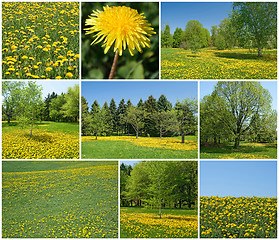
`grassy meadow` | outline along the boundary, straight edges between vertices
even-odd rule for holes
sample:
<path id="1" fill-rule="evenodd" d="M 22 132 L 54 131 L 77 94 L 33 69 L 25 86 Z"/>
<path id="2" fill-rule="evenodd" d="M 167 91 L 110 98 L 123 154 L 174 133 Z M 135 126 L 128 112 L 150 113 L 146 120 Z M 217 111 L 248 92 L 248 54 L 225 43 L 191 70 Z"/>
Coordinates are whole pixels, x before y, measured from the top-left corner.
<path id="1" fill-rule="evenodd" d="M 132 207 L 124 208 L 126 207 L 121 207 L 120 222 L 120 227 L 121 231 L 120 234 L 121 238 L 198 238 L 198 218 L 196 210 L 162 209 L 162 217 L 160 220 L 159 217 L 158 210 Z"/>
<path id="2" fill-rule="evenodd" d="M 229 144 L 225 144 L 215 145 L 214 144 L 203 146 L 200 147 L 200 158 L 203 159 L 277 159 L 277 143 L 241 143 L 239 148 L 234 150 L 233 146 L 233 142 Z"/>
<path id="3" fill-rule="evenodd" d="M 200 197 L 200 237 L 205 238 L 277 238 L 277 198 L 253 197 Z"/>
<path id="4" fill-rule="evenodd" d="M 79 75 L 79 3 L 75 2 L 8 2 L 2 3 L 2 78 L 7 79 L 78 79 Z"/>
<path id="5" fill-rule="evenodd" d="M 162 48 L 161 53 L 161 78 L 164 79 L 277 79 L 277 50 L 262 50 L 263 56 L 264 57 L 258 58 L 256 49 L 252 52 L 247 49 L 218 50 L 209 48 L 203 49 L 194 54 L 189 50 L 174 48 Z"/>
<path id="6" fill-rule="evenodd" d="M 176 138 L 168 137 L 160 139 L 159 137 L 139 137 L 137 140 L 135 136 L 131 137 L 126 136 L 116 137 L 99 137 L 96 141 L 94 136 L 82 136 L 82 158 L 87 159 L 156 159 L 196 159 L 198 154 L 197 137 L 195 136 L 189 136 L 185 137 L 185 144 L 181 143 L 181 138 Z"/>
<path id="7" fill-rule="evenodd" d="M 118 234 L 118 165 L 116 161 L 112 162 L 103 162 L 97 161 L 93 162 L 75 161 L 38 161 L 34 162 L 30 161 L 4 161 L 2 164 L 2 238 L 116 238 Z"/>
<path id="8" fill-rule="evenodd" d="M 2 158 L 5 159 L 79 159 L 79 123 L 66 123 L 48 122 L 44 121 L 36 124 L 33 129 L 33 136 L 30 138 L 30 126 L 23 127 L 16 122 L 12 122 L 9 124 L 6 122 L 2 122 Z"/>

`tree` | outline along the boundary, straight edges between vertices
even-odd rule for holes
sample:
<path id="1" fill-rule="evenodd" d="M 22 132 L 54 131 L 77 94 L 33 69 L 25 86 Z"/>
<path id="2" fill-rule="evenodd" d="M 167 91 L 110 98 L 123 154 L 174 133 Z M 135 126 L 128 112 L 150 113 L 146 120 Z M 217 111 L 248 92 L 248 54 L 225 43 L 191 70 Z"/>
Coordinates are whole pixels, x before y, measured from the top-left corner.
<path id="1" fill-rule="evenodd" d="M 21 109 L 19 117 L 19 121 L 25 126 L 26 125 L 30 125 L 31 127 L 30 133 L 30 137 L 32 137 L 32 132 L 34 124 L 39 120 L 41 120 L 41 113 L 43 109 L 42 91 L 42 87 L 38 85 L 34 82 L 32 81 L 28 81 L 25 86 L 22 90 L 22 97 L 20 103 L 20 107 Z"/>
<path id="2" fill-rule="evenodd" d="M 65 117 L 68 117 L 73 119 L 73 121 L 78 121 L 79 115 L 79 88 L 78 84 L 77 84 L 72 87 L 69 87 L 68 90 L 67 94 L 65 94 L 65 103 L 62 107 L 62 111 Z"/>
<path id="3" fill-rule="evenodd" d="M 204 28 L 202 28 L 202 47 L 208 47 L 210 44 L 210 31 L 209 33 L 208 29 Z"/>
<path id="4" fill-rule="evenodd" d="M 106 119 L 106 112 L 104 109 L 100 109 L 102 110 L 96 112 L 93 114 L 88 114 L 85 120 L 85 121 L 89 122 L 89 132 L 94 135 L 95 135 L 96 139 L 95 137 L 96 141 L 98 137 L 99 136 L 104 132 L 107 130 L 108 126 Z"/>
<path id="5" fill-rule="evenodd" d="M 109 108 L 107 102 L 105 102 L 102 107 L 101 112 L 102 110 L 105 118 L 104 120 L 106 123 L 106 128 L 104 132 L 107 134 L 110 134 L 113 130 L 113 118 Z"/>
<path id="6" fill-rule="evenodd" d="M 218 82 L 213 93 L 213 97 L 216 95 L 222 99 L 223 103 L 219 107 L 218 111 L 220 120 L 228 129 L 232 133 L 234 137 L 234 147 L 235 149 L 239 147 L 240 140 L 243 135 L 249 130 L 252 125 L 256 120 L 257 115 L 262 115 L 267 113 L 271 108 L 271 96 L 268 90 L 264 89 L 259 82 L 247 82 L 244 81 L 240 82 Z"/>
<path id="7" fill-rule="evenodd" d="M 3 81 L 2 84 L 2 102 L 3 100 L 2 107 L 3 115 L 5 116 L 9 124 L 13 118 L 14 118 L 18 115 L 21 109 L 20 106 L 20 102 L 23 96 L 22 95 L 22 90 L 25 85 L 24 82 L 16 81 Z"/>
<path id="8" fill-rule="evenodd" d="M 53 94 L 47 94 L 49 95 L 45 98 L 44 102 L 45 108 L 44 113 L 43 120 L 49 121 L 51 119 L 50 116 L 50 111 L 49 109 L 51 100 L 55 98 L 57 98 L 58 95 L 54 92 L 51 93 Z"/>
<path id="9" fill-rule="evenodd" d="M 88 103 L 84 96 L 81 96 L 81 134 L 83 135 L 87 135 L 87 130 L 89 127 L 89 122 L 85 120 L 89 119 L 87 117 L 88 114 L 89 116 L 89 110 Z"/>
<path id="10" fill-rule="evenodd" d="M 216 35 L 215 40 L 215 46 L 216 46 L 218 50 L 222 50 L 226 49 L 226 43 L 225 39 L 223 35 L 219 33 L 219 34 Z"/>
<path id="11" fill-rule="evenodd" d="M 179 127 L 179 131 L 182 138 L 182 143 L 186 142 L 185 141 L 185 135 L 195 132 L 197 128 L 197 120 L 195 115 L 197 112 L 197 100 L 186 99 L 182 101 L 177 101 L 175 107 L 178 123 Z"/>
<path id="12" fill-rule="evenodd" d="M 164 111 L 155 113 L 153 119 L 154 119 L 156 124 L 156 127 L 159 131 L 159 135 L 161 139 L 166 132 L 170 131 L 174 132 L 178 131 L 178 127 L 177 129 L 178 123 L 176 117 L 176 112 L 173 110 L 169 111 Z"/>
<path id="13" fill-rule="evenodd" d="M 233 12 L 231 16 L 233 24 L 237 28 L 236 30 L 238 37 L 243 38 L 249 37 L 256 42 L 258 50 L 258 56 L 261 57 L 262 55 L 262 49 L 272 37 L 277 36 L 277 2 L 237 2 L 233 4 Z"/>
<path id="14" fill-rule="evenodd" d="M 218 38 L 219 43 L 216 42 L 216 47 L 219 49 L 217 43 L 220 47 L 220 38 L 222 38 L 222 41 L 226 42 L 223 45 L 225 46 L 221 49 L 229 48 L 229 49 L 235 46 L 237 42 L 237 33 L 234 24 L 230 18 L 224 18 L 226 19 L 222 20 L 220 24 L 219 23 L 218 35 L 217 34 L 216 41 L 218 36 Z"/>
<path id="15" fill-rule="evenodd" d="M 115 130 L 117 126 L 117 107 L 114 99 L 112 98 L 110 102 L 109 109 L 111 113 L 112 119 L 112 123 L 113 127 L 112 132 L 113 134 L 113 130 Z"/>
<path id="16" fill-rule="evenodd" d="M 157 102 L 157 107 L 156 109 L 160 112 L 164 111 L 168 111 L 172 109 L 172 106 L 171 102 L 169 102 L 165 95 L 162 94 L 159 98 Z"/>
<path id="17" fill-rule="evenodd" d="M 57 97 L 58 98 L 53 98 L 50 103 L 49 106 L 49 115 L 51 120 L 59 122 L 59 121 L 63 121 L 65 118 L 65 116 L 62 110 L 62 108 L 66 102 L 65 98 L 65 94 L 62 94 Z"/>
<path id="18" fill-rule="evenodd" d="M 124 119 L 126 115 L 127 107 L 126 103 L 125 105 L 125 100 L 122 98 L 117 109 L 117 121 L 119 126 L 120 124 L 121 129 L 121 133 L 123 136 L 124 132 L 124 126 L 126 123 L 125 119 Z"/>
<path id="19" fill-rule="evenodd" d="M 179 48 L 181 43 L 182 43 L 183 39 L 183 34 L 184 36 L 183 30 L 180 28 L 176 28 L 175 32 L 174 30 L 173 39 L 173 48 Z"/>
<path id="20" fill-rule="evenodd" d="M 144 123 L 145 115 L 144 111 L 135 107 L 136 106 L 132 106 L 128 108 L 127 113 L 126 119 L 129 124 L 131 124 L 136 133 L 136 137 L 138 140 L 139 131 L 144 127 Z"/>
<path id="21" fill-rule="evenodd" d="M 201 23 L 199 21 L 195 20 L 192 20 L 188 22 L 185 28 L 185 38 L 188 43 L 189 43 L 190 48 L 193 52 L 197 52 L 196 51 L 204 46 L 205 39 L 204 38 L 205 36 L 203 31 L 203 27 Z"/>
<path id="22" fill-rule="evenodd" d="M 211 28 L 211 41 L 213 46 L 217 46 L 215 44 L 215 39 L 217 35 L 218 30 L 218 26 L 217 25 L 213 25 Z"/>
<path id="23" fill-rule="evenodd" d="M 172 36 L 170 32 L 170 28 L 169 25 L 166 25 L 164 30 L 161 36 L 161 41 L 162 47 L 166 47 L 167 48 L 172 47 Z"/>
<path id="24" fill-rule="evenodd" d="M 91 106 L 90 114 L 93 115 L 95 113 L 100 111 L 100 106 L 97 101 L 96 99 Z"/>
<path id="25" fill-rule="evenodd" d="M 156 132 L 155 122 L 153 118 L 155 114 L 156 112 L 157 114 L 157 102 L 155 98 L 151 95 L 150 95 L 146 101 L 144 103 L 144 110 L 145 114 L 144 127 L 145 132 L 148 133 L 149 136 L 153 136 L 155 135 L 157 131 Z"/>

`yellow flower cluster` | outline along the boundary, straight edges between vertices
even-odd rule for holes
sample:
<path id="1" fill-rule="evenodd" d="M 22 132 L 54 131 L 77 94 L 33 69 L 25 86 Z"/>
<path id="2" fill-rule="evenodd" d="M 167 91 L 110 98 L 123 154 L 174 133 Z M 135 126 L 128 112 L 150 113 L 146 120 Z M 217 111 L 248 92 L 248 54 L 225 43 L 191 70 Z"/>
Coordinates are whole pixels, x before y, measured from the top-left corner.
<path id="1" fill-rule="evenodd" d="M 4 79 L 54 79 L 59 77 L 64 79 L 71 78 L 77 79 L 79 76 L 79 20 L 79 3 L 75 2 L 3 2 L 2 7 L 2 70 Z"/>
<path id="2" fill-rule="evenodd" d="M 277 234 L 277 198 L 253 197 L 200 197 L 200 231 L 201 237 L 214 238 L 276 238 Z"/>
<path id="3" fill-rule="evenodd" d="M 120 229 L 124 228 L 128 235 L 132 238 L 150 238 L 151 235 L 153 239 L 154 238 L 197 238 L 198 232 L 198 216 L 188 216 L 168 214 L 162 214 L 162 218 L 160 220 L 158 214 L 146 213 L 127 213 L 121 210 L 121 214 L 120 221 L 121 226 Z"/>
<path id="4" fill-rule="evenodd" d="M 46 171 L 16 172 L 4 172 L 2 178 L 2 236 L 5 238 L 99 238 L 103 237 L 110 238 L 116 238 L 118 235 L 118 211 L 117 196 L 118 188 L 117 184 L 118 168 L 116 164 L 114 165 L 105 165 L 93 167 Z"/>
<path id="5" fill-rule="evenodd" d="M 248 49 L 219 50 L 205 49 L 193 55 L 190 50 L 176 49 L 162 49 L 162 58 L 161 69 L 162 79 L 277 79 L 277 54 L 270 51 L 266 51 L 262 58 L 258 58 L 256 53 L 251 54 Z"/>
<path id="6" fill-rule="evenodd" d="M 191 141 L 185 141 L 185 144 L 181 143 L 181 140 L 174 138 L 167 137 L 163 138 L 155 137 L 139 137 L 137 140 L 136 137 L 122 136 L 117 137 L 113 136 L 111 137 L 98 137 L 98 140 L 107 141 L 126 141 L 131 143 L 137 146 L 147 147 L 154 148 L 160 148 L 176 150 L 184 151 L 188 151 L 197 150 L 198 145 L 197 142 Z M 89 141 L 94 141 L 96 137 L 90 136 L 82 136 L 82 142 Z"/>
<path id="7" fill-rule="evenodd" d="M 79 136 L 75 135 L 67 134 L 59 132 L 49 132 L 45 130 L 39 130 L 35 129 L 31 138 L 29 130 L 18 130 L 7 132 L 2 134 L 2 158 L 5 159 L 79 159 Z"/>
<path id="8" fill-rule="evenodd" d="M 218 156 L 214 155 L 214 158 L 212 154 L 213 153 L 201 153 L 201 158 L 205 158 L 205 159 L 209 158 L 224 159 L 270 159 L 272 158 L 267 155 L 263 154 L 258 154 L 240 153 L 230 153 Z"/>

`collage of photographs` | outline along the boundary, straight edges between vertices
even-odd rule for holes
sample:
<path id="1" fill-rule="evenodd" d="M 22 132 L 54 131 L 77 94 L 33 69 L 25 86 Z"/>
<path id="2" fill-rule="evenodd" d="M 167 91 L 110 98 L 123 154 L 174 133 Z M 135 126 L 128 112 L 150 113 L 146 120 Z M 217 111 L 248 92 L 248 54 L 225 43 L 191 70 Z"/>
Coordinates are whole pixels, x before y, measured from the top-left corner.
<path id="1" fill-rule="evenodd" d="M 1 1 L 2 27 L 2 63 L 1 67 L 2 117 L 1 133 L 2 201 L 2 225 L 1 238 L 92 238 L 128 239 L 137 238 L 182 239 L 197 238 L 278 238 L 277 224 L 278 152 L 277 143 L 278 103 L 277 64 L 277 1 L 216 2 L 186 1 L 142 1 L 120 2 L 55 0 Z"/>

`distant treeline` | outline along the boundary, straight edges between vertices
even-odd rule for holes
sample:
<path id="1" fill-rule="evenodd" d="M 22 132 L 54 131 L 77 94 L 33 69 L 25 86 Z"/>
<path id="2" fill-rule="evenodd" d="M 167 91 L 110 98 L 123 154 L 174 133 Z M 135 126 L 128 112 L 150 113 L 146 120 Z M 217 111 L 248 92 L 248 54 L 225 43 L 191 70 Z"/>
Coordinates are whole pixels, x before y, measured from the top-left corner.
<path id="1" fill-rule="evenodd" d="M 151 94 L 145 102 L 141 98 L 135 107 L 129 99 L 126 103 L 123 98 L 117 106 L 114 99 L 112 98 L 109 105 L 106 101 L 101 108 L 96 99 L 89 109 L 86 99 L 82 96 L 82 101 L 81 105 L 82 109 L 82 134 L 87 136 L 91 135 L 98 136 L 124 135 L 149 136 L 182 136 L 182 141 L 184 141 L 184 135 L 194 135 L 197 130 L 197 100 L 186 99 L 176 102 L 175 106 L 173 106 L 164 95 L 161 95 L 157 101 Z"/>
<path id="2" fill-rule="evenodd" d="M 270 49 L 277 49 L 277 2 L 256 2 L 240 3 L 233 3 L 233 10 L 229 16 L 220 22 L 219 26 L 215 25 L 211 27 L 211 36 L 207 29 L 198 21 L 194 20 L 189 21 L 186 26 L 184 31 L 180 28 L 176 28 L 173 35 L 171 34 L 169 25 L 164 26 L 164 28 L 161 34 L 161 43 L 162 47 L 167 47 L 190 49 L 193 51 L 206 47 L 213 46 L 220 50 L 234 48 L 234 47 L 249 48 L 258 48 L 258 56 L 262 56 L 261 49 L 265 48 Z"/>
<path id="3" fill-rule="evenodd" d="M 151 208 L 180 208 L 193 209 L 197 207 L 198 197 L 198 165 L 196 161 L 144 161 L 139 163 L 138 163 L 133 167 L 126 165 L 123 162 L 120 167 L 120 202 L 121 206 L 131 207 L 135 206 Z"/>

